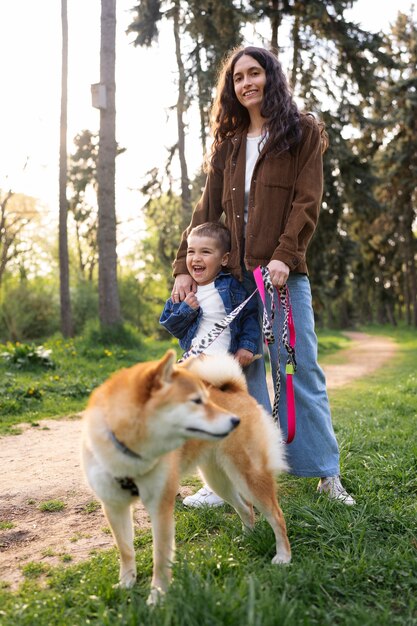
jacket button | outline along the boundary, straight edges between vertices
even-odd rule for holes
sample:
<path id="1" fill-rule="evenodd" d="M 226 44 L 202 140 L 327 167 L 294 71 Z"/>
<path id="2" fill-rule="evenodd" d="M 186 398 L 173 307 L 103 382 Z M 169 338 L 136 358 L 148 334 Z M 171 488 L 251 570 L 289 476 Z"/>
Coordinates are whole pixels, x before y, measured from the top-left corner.
<path id="1" fill-rule="evenodd" d="M 297 258 L 293 258 L 292 260 L 294 265 L 297 265 L 298 264 L 298 260 Z"/>
<path id="2" fill-rule="evenodd" d="M 234 187 L 231 189 L 234 191 L 237 189 Z"/>

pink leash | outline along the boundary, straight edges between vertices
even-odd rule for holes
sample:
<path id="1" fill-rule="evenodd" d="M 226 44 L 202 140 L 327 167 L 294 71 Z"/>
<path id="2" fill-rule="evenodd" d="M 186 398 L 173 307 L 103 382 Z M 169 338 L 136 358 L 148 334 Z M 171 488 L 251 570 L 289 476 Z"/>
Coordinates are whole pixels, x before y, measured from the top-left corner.
<path id="1" fill-rule="evenodd" d="M 287 411 L 287 444 L 291 443 L 295 437 L 296 427 L 296 421 L 295 398 L 293 382 L 293 376 L 296 370 L 295 352 L 296 336 L 291 304 L 288 287 L 286 284 L 283 288 L 276 289 L 279 297 L 279 302 L 284 306 L 284 324 L 282 338 L 288 354 L 286 369 Z M 266 344 L 273 343 L 274 339 L 271 323 L 268 317 L 266 305 L 265 283 L 272 298 L 273 294 L 273 288 L 267 268 L 263 268 L 259 266 L 253 272 L 258 291 L 264 306 L 264 322 L 263 327 Z M 278 359 L 276 388 L 272 415 L 275 420 L 278 420 L 278 408 L 280 393 L 280 359 Z M 274 305 L 272 305 L 271 312 L 272 320 L 274 313 Z M 278 356 L 280 351 L 278 346 Z"/>

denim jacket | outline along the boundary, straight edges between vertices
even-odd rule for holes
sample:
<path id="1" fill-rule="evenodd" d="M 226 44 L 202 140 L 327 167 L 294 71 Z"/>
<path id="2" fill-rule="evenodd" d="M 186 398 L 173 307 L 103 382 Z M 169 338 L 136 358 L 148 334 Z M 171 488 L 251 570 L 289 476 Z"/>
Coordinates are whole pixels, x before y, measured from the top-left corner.
<path id="1" fill-rule="evenodd" d="M 165 329 L 178 339 L 182 350 L 189 350 L 193 339 L 196 335 L 203 313 L 201 307 L 194 309 L 185 302 L 174 303 L 168 298 L 159 321 Z M 260 331 L 258 320 L 258 311 L 256 297 L 255 295 L 230 324 L 231 342 L 229 350 L 234 355 L 238 349 L 243 348 L 255 354 L 256 353 Z M 243 286 L 228 272 L 221 271 L 215 279 L 214 284 L 220 295 L 225 308 L 227 315 L 249 296 Z"/>

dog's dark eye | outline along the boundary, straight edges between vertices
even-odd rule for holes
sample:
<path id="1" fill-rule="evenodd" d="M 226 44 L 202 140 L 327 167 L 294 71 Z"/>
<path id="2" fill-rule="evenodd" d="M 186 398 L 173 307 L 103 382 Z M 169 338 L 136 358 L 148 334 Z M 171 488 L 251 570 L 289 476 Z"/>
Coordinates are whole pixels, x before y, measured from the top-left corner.
<path id="1" fill-rule="evenodd" d="M 202 404 L 202 400 L 199 396 L 199 398 L 194 398 L 192 401 L 193 403 L 198 404 Z"/>

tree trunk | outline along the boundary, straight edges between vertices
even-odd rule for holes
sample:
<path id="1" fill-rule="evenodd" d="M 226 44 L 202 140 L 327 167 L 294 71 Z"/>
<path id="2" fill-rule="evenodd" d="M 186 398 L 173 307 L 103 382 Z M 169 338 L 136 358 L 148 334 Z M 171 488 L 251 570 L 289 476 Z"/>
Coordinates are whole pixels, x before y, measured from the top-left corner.
<path id="1" fill-rule="evenodd" d="M 68 71 L 68 30 L 67 7 L 67 0 L 61 0 L 62 51 L 61 101 L 60 132 L 59 173 L 59 253 L 60 287 L 61 330 L 64 337 L 69 337 L 73 336 L 73 325 L 71 307 L 69 279 L 69 263 L 67 222 L 68 212 L 67 189 L 67 93 Z"/>
<path id="2" fill-rule="evenodd" d="M 198 91 L 198 100 L 200 120 L 200 137 L 202 146 L 203 162 L 206 156 L 207 144 L 206 119 L 206 114 L 204 104 L 205 100 L 203 92 L 202 82 L 201 79 L 202 75 L 202 71 L 200 53 L 200 45 L 197 40 L 195 52 L 196 72 Z"/>
<path id="3" fill-rule="evenodd" d="M 182 206 L 184 215 L 191 215 L 191 196 L 190 183 L 188 175 L 187 166 L 185 155 L 185 125 L 183 120 L 183 116 L 186 109 L 185 101 L 186 97 L 185 89 L 186 85 L 186 79 L 184 66 L 181 55 L 180 38 L 180 5 L 179 0 L 174 0 L 173 13 L 174 33 L 176 58 L 179 74 L 178 97 L 176 111 L 177 109 L 178 145 L 181 174 L 181 184 Z"/>
<path id="4" fill-rule="evenodd" d="M 405 250 L 406 258 L 405 262 L 407 266 L 407 274 L 409 278 L 408 284 L 409 286 L 410 316 L 410 322 L 417 328 L 417 277 L 415 257 L 415 239 L 413 231 L 413 219 L 414 217 L 413 206 L 410 201 L 410 207 L 408 223 L 406 226 L 405 241 L 406 241 Z"/>
<path id="5" fill-rule="evenodd" d="M 115 54 L 116 24 L 116 0 L 101 0 L 101 38 L 100 61 L 100 83 L 105 85 L 106 101 L 105 106 L 100 109 L 100 127 L 97 171 L 98 191 L 98 239 L 99 261 L 99 318 L 102 326 L 111 326 L 121 323 L 121 314 L 117 278 L 116 225 L 115 202 L 115 166 L 116 150 L 115 127 Z"/>
<path id="6" fill-rule="evenodd" d="M 270 4 L 272 11 L 270 20 L 271 22 L 271 35 L 270 50 L 278 56 L 279 52 L 278 39 L 278 34 L 279 28 L 281 21 L 281 15 L 279 11 L 279 0 L 271 0 Z"/>
<path id="7" fill-rule="evenodd" d="M 411 305 L 410 288 L 409 283 L 408 266 L 405 261 L 403 265 L 404 267 L 403 279 L 404 283 L 404 298 L 405 314 L 406 324 L 411 326 Z"/>
<path id="8" fill-rule="evenodd" d="M 299 34 L 300 26 L 300 17 L 297 15 L 294 20 L 292 31 L 293 53 L 292 63 L 291 80 L 291 85 L 293 92 L 296 88 L 297 76 L 297 72 L 300 59 L 300 38 Z"/>

